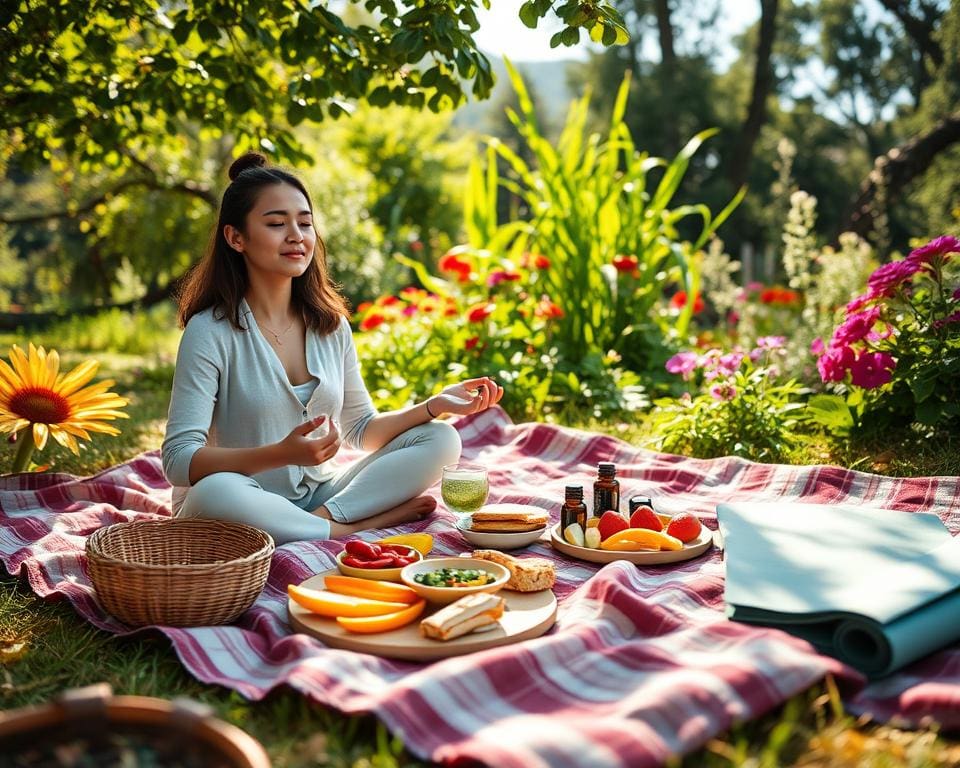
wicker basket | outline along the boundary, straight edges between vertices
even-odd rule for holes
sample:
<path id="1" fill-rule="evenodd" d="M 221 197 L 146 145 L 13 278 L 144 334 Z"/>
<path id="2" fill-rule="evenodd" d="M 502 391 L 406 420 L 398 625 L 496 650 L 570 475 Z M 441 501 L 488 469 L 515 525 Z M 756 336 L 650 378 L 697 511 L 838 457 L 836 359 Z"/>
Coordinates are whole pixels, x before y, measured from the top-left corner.
<path id="1" fill-rule="evenodd" d="M 107 611 L 129 625 L 200 626 L 228 623 L 251 606 L 264 587 L 268 574 L 274 543 L 269 535 L 253 527 L 237 523 L 198 519 L 161 521 L 143 521 L 116 524 L 99 530 L 89 537 L 86 544 L 90 576 L 100 601 Z"/>
<path id="2" fill-rule="evenodd" d="M 270 768 L 269 758 L 260 744 L 241 729 L 216 718 L 209 707 L 190 700 L 178 699 L 173 701 L 143 696 L 112 696 L 109 684 L 100 684 L 66 692 L 51 703 L 0 713 L 0 765 L 49 766 L 78 765 L 100 765 L 201 766 L 205 768 Z"/>

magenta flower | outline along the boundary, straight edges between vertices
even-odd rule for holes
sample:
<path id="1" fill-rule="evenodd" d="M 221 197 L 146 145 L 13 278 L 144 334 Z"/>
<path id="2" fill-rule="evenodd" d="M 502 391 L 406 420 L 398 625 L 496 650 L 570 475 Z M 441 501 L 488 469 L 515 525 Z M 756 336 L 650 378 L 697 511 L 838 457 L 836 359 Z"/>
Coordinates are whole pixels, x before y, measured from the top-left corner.
<path id="1" fill-rule="evenodd" d="M 668 372 L 681 375 L 687 381 L 693 372 L 698 366 L 698 355 L 693 352 L 680 352 L 671 357 L 666 363 L 665 367 Z"/>
<path id="2" fill-rule="evenodd" d="M 849 346 L 832 346 L 818 359 L 817 366 L 823 382 L 835 382 L 842 381 L 855 359 L 855 354 Z"/>
<path id="3" fill-rule="evenodd" d="M 718 361 L 718 367 L 721 373 L 728 375 L 733 375 L 739 368 L 744 358 L 743 352 L 731 352 L 720 357 Z"/>
<path id="4" fill-rule="evenodd" d="M 933 261 L 938 258 L 944 257 L 951 253 L 960 253 L 960 240 L 952 236 L 941 236 L 916 249 L 909 254 L 908 259 L 924 264 L 929 264 Z"/>
<path id="5" fill-rule="evenodd" d="M 959 287 L 954 290 L 952 297 L 954 300 L 960 300 L 960 287 Z"/>
<path id="6" fill-rule="evenodd" d="M 861 312 L 848 316 L 844 323 L 835 329 L 832 340 L 832 344 L 849 345 L 865 338 L 872 330 L 880 316 L 880 307 L 872 307 Z"/>
<path id="7" fill-rule="evenodd" d="M 858 355 L 850 369 L 852 384 L 865 389 L 873 389 L 891 381 L 896 362 L 892 356 L 883 352 L 869 352 Z"/>
<path id="8" fill-rule="evenodd" d="M 853 313 L 857 312 L 870 303 L 877 300 L 880 296 L 869 294 L 869 293 L 853 298 L 846 306 L 847 313 Z"/>
<path id="9" fill-rule="evenodd" d="M 960 323 L 960 310 L 944 318 L 936 320 L 932 324 L 934 328 L 939 329 L 949 324 Z"/>
<path id="10" fill-rule="evenodd" d="M 818 337 L 813 340 L 810 345 L 810 350 L 812 354 L 818 357 L 824 353 L 826 348 L 822 339 Z"/>
<path id="11" fill-rule="evenodd" d="M 782 336 L 766 336 L 757 338 L 757 345 L 759 348 L 770 349 L 776 349 L 783 348 L 786 342 L 786 337 Z"/>
<path id="12" fill-rule="evenodd" d="M 724 382 L 722 383 L 714 384 L 709 390 L 712 397 L 719 401 L 729 401 L 735 398 L 737 394 L 737 390 L 734 385 L 728 382 Z"/>
<path id="13" fill-rule="evenodd" d="M 923 263 L 913 259 L 904 259 L 906 260 L 891 262 L 883 265 L 873 272 L 868 281 L 869 295 L 873 298 L 892 295 L 895 289 L 907 281 L 915 274 L 923 268 Z"/>

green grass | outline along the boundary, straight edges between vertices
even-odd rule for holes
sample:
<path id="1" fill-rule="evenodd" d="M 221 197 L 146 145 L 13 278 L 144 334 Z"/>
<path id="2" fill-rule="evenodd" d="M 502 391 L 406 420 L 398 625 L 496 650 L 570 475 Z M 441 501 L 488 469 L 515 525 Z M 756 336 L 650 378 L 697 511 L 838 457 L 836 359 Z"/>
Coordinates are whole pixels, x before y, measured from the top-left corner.
<path id="1" fill-rule="evenodd" d="M 325 765 L 382 767 L 422 765 L 372 717 L 347 716 L 314 704 L 287 688 L 276 691 L 261 702 L 249 702 L 228 689 L 198 682 L 184 671 L 166 639 L 156 633 L 123 639 L 98 631 L 77 617 L 68 604 L 40 600 L 15 578 L 3 576 L 0 585 L 0 708 L 6 709 L 43 702 L 65 689 L 105 681 L 118 693 L 171 697 L 188 696 L 213 706 L 221 717 L 245 729 L 264 744 L 276 768 Z M 960 747 L 939 737 L 933 730 L 910 732 L 859 723 L 844 713 L 829 680 L 792 699 L 774 713 L 737 727 L 678 764 L 687 768 L 848 766 L 883 768 L 891 766 L 947 766 L 960 764 Z M 56 445 L 36 458 L 41 463 L 51 463 L 51 470 L 88 474 L 160 446 L 173 368 L 164 356 L 98 353 L 104 375 L 116 378 L 116 391 L 131 398 L 129 421 L 118 422 L 123 431 L 120 437 L 95 437 L 78 458 Z M 926 435 L 908 430 L 885 438 L 839 445 L 822 440 L 808 442 L 793 460 L 802 463 L 834 463 L 892 475 L 960 474 L 960 455 L 955 437 Z M 601 423 L 588 419 L 573 419 L 566 422 L 579 428 L 607 432 L 640 446 L 648 436 L 642 422 Z M 15 446 L 0 443 L 0 467 L 9 467 Z M 71 364 L 83 358 L 77 354 L 66 359 Z"/>

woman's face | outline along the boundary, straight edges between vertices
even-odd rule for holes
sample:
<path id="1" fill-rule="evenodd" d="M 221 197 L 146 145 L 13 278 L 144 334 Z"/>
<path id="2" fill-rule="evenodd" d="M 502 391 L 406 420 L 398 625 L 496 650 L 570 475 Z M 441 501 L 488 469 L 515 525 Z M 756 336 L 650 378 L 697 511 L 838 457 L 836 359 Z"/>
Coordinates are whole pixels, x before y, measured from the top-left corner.
<path id="1" fill-rule="evenodd" d="M 263 188 L 254 206 L 247 215 L 243 231 L 228 225 L 224 229 L 224 235 L 229 245 L 244 255 L 249 274 L 259 274 L 264 277 L 296 277 L 303 274 L 313 257 L 316 241 L 312 215 L 306 198 L 299 190 L 289 184 L 277 184 Z"/>

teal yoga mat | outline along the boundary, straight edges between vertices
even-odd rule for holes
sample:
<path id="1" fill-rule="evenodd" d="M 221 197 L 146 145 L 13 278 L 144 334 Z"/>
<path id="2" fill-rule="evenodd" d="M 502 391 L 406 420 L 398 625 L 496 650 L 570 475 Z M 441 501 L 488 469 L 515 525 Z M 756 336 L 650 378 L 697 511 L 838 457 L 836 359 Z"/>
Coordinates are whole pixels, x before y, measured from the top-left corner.
<path id="1" fill-rule="evenodd" d="M 727 615 L 734 620 L 776 627 L 806 639 L 823 652 L 836 657 L 872 677 L 880 677 L 960 639 L 960 537 L 952 537 L 936 515 L 851 506 L 784 503 L 718 504 L 717 513 L 725 550 Z"/>

